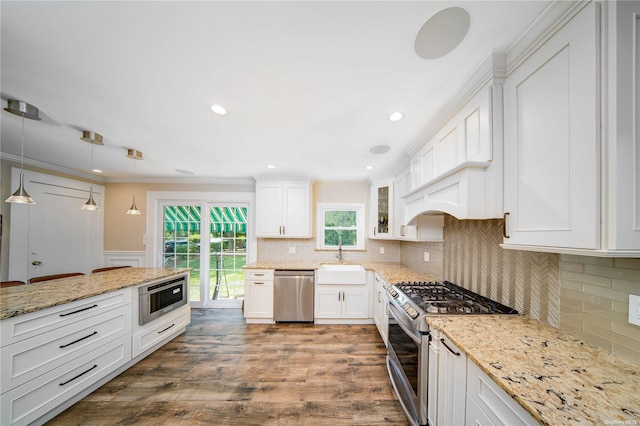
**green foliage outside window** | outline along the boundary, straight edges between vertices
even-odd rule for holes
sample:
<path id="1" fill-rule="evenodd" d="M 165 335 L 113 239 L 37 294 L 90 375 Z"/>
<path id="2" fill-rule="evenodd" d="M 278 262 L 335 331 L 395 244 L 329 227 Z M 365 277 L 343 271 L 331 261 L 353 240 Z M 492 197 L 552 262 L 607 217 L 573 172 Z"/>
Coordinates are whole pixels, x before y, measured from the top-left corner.
<path id="1" fill-rule="evenodd" d="M 342 245 L 345 247 L 352 247 L 357 245 L 357 213 L 354 211 L 343 211 L 329 210 L 325 212 L 325 218 L 324 242 L 325 246 L 339 246 L 339 237 L 342 236 Z"/>

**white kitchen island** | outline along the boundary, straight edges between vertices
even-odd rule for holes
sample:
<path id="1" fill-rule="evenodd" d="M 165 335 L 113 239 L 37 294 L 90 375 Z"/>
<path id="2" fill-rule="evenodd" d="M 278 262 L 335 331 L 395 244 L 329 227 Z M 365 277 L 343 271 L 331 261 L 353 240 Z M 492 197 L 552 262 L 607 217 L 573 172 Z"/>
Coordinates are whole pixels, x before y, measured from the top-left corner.
<path id="1" fill-rule="evenodd" d="M 188 269 L 148 268 L 125 268 L 107 272 L 73 277 L 2 289 L 0 293 L 0 327 L 2 338 L 0 350 L 0 383 L 1 401 L 0 424 L 13 425 L 44 423 L 183 332 L 190 321 L 190 308 L 187 304 L 145 325 L 138 325 L 138 287 L 176 277 L 185 276 L 188 280 Z"/>

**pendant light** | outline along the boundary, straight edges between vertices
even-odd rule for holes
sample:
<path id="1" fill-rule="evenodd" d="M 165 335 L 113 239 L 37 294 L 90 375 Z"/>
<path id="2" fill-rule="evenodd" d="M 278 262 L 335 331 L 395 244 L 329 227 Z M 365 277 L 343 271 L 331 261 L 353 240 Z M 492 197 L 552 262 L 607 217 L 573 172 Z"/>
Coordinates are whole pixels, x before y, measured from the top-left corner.
<path id="1" fill-rule="evenodd" d="M 103 145 L 102 138 L 100 134 L 89 132 L 91 131 L 83 131 L 83 135 L 80 139 L 86 142 L 91 144 L 91 162 L 90 185 L 90 193 L 89 198 L 85 204 L 80 208 L 83 210 L 94 211 L 98 211 L 101 209 L 93 199 L 93 194 L 92 179 L 93 175 L 94 145 Z"/>
<path id="2" fill-rule="evenodd" d="M 142 152 L 132 149 L 128 149 L 127 157 L 134 160 L 134 176 L 136 173 L 136 160 L 142 160 Z M 133 199 L 132 204 L 130 208 L 126 213 L 128 215 L 141 215 L 141 213 L 137 207 L 135 203 L 135 194 L 133 194 Z"/>
<path id="3" fill-rule="evenodd" d="M 40 120 L 39 116 L 39 112 L 37 108 L 25 102 L 17 100 L 8 100 L 8 105 L 5 110 L 11 113 L 22 117 L 21 142 L 21 164 L 19 188 L 9 197 L 4 201 L 12 203 L 35 204 L 35 202 L 26 191 L 24 187 L 24 177 L 23 173 L 24 155 L 24 124 L 25 118 L 36 120 Z"/>

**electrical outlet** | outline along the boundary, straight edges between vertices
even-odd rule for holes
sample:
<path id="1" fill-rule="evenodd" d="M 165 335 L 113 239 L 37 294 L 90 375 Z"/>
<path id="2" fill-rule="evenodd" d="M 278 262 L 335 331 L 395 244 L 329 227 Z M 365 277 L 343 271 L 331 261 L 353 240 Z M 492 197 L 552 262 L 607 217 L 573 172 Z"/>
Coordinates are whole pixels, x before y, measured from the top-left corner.
<path id="1" fill-rule="evenodd" d="M 426 262 L 430 262 L 430 253 L 428 252 L 424 252 L 424 261 Z"/>
<path id="2" fill-rule="evenodd" d="M 380 250 L 380 254 L 384 254 L 385 252 L 385 251 L 384 247 L 380 247 L 379 252 Z"/>
<path id="3" fill-rule="evenodd" d="M 640 326 L 640 296 L 636 295 L 629 295 L 629 323 L 634 324 Z"/>
<path id="4" fill-rule="evenodd" d="M 290 255 L 291 254 L 296 254 L 296 246 L 290 246 L 288 251 Z"/>

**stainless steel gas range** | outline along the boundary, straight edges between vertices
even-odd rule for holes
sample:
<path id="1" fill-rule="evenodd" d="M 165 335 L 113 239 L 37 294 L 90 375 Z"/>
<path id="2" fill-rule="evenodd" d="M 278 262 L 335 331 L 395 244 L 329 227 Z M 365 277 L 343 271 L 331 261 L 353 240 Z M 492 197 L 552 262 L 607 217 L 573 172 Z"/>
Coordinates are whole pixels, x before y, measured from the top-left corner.
<path id="1" fill-rule="evenodd" d="M 518 314 L 515 310 L 449 282 L 419 282 L 394 284 L 386 289 L 389 294 L 389 328 L 387 365 L 390 377 L 397 395 L 410 422 L 415 425 L 429 425 L 427 410 L 428 404 L 434 401 L 434 396 L 428 396 L 429 347 L 430 335 L 426 317 L 434 315 L 501 314 Z"/>

